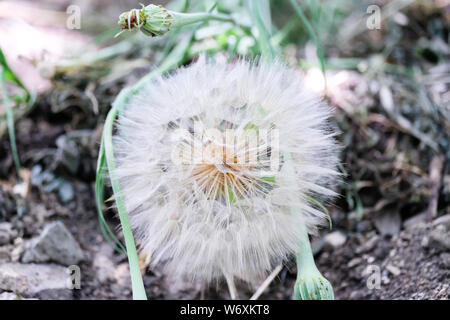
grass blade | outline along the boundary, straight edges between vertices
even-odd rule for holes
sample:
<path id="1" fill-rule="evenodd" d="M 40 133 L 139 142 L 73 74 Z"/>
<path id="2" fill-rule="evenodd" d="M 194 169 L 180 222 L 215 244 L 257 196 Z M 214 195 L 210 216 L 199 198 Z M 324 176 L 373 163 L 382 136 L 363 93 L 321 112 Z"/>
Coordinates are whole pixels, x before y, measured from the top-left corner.
<path id="1" fill-rule="evenodd" d="M 263 12 L 267 18 L 268 15 L 270 18 L 270 3 L 266 0 L 248 0 L 247 4 L 249 13 L 253 20 L 258 30 L 259 34 L 257 39 L 262 55 L 265 59 L 269 61 L 273 61 L 275 57 L 275 53 L 270 40 L 271 36 L 266 24 L 263 20 L 262 16 Z"/>
<path id="2" fill-rule="evenodd" d="M 99 222 L 102 233 L 104 237 L 108 242 L 117 252 L 122 253 L 126 255 L 127 253 L 125 248 L 118 238 L 116 237 L 106 221 L 102 210 L 104 195 L 104 190 L 106 174 L 106 158 L 104 145 L 103 136 L 102 137 L 97 165 L 96 180 L 95 188 L 96 196 L 96 200 L 98 215 Z"/>
<path id="3" fill-rule="evenodd" d="M 3 53 L 0 48 L 0 87 L 3 99 L 4 104 L 6 109 L 6 115 L 9 138 L 10 138 L 11 148 L 16 169 L 17 174 L 20 182 L 21 180 L 22 182 L 20 161 L 16 143 L 15 133 L 14 118 L 14 112 L 11 100 L 6 89 L 5 81 L 11 82 L 15 84 L 25 91 L 25 96 L 17 98 L 18 103 L 23 102 L 27 104 L 26 110 L 30 110 L 34 102 L 34 95 L 31 94 L 25 86 L 10 68 Z"/>
<path id="4" fill-rule="evenodd" d="M 332 228 L 332 221 L 331 216 L 328 210 L 322 203 L 315 199 L 309 196 L 306 196 L 307 200 L 313 204 L 314 204 L 322 210 L 327 216 L 327 218 L 329 222 L 329 227 L 331 231 Z"/>
<path id="5" fill-rule="evenodd" d="M 325 60 L 324 53 L 322 45 L 317 36 L 315 32 L 313 27 L 305 15 L 303 10 L 296 0 L 290 0 L 290 2 L 297 14 L 300 18 L 305 26 L 310 37 L 316 47 L 318 57 L 320 61 L 321 69 L 324 76 L 325 78 Z"/>
<path id="6" fill-rule="evenodd" d="M 20 80 L 14 73 L 10 68 L 3 53 L 1 49 L 0 50 L 0 64 L 3 68 L 3 74 L 2 78 L 6 81 L 12 82 L 14 83 L 24 90 L 26 95 L 26 99 L 24 100 L 28 101 L 31 100 L 31 94 Z"/>
<path id="7" fill-rule="evenodd" d="M 17 148 L 15 136 L 14 115 L 12 106 L 11 101 L 7 92 L 5 84 L 5 80 L 8 75 L 7 69 L 4 66 L 0 66 L 1 70 L 0 84 L 3 100 L 6 110 L 8 130 L 13 158 L 19 180 L 22 182 L 20 161 Z"/>

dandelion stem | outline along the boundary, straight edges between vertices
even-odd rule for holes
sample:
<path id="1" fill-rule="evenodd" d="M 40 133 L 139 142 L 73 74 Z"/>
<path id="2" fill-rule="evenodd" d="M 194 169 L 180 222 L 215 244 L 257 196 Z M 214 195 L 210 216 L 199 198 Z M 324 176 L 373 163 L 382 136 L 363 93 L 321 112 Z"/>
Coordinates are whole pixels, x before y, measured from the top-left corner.
<path id="1" fill-rule="evenodd" d="M 308 234 L 304 225 L 299 226 L 303 238 L 299 246 L 299 251 L 296 255 L 297 269 L 298 267 L 297 277 L 297 281 L 300 274 L 299 270 L 305 271 L 310 270 L 316 267 Z"/>

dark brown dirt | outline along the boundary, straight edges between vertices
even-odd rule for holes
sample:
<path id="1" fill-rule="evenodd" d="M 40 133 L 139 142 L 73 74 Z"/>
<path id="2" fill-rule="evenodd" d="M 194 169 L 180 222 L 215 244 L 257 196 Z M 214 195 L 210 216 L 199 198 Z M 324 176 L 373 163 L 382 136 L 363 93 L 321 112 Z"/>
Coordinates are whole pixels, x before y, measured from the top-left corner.
<path id="1" fill-rule="evenodd" d="M 449 253 L 429 246 L 427 240 L 432 232 L 436 232 L 435 226 L 421 222 L 391 238 L 378 235 L 373 229 L 364 236 L 359 234 L 349 235 L 345 245 L 333 250 L 324 249 L 315 257 L 318 267 L 334 286 L 336 299 L 448 299 L 450 292 L 450 272 Z M 81 265 L 81 290 L 73 290 L 73 299 L 130 299 L 131 291 L 126 257 L 115 253 L 102 237 L 96 215 L 93 183 L 78 182 L 74 184 L 76 192 L 76 200 L 64 208 L 54 194 L 40 194 L 38 189 L 33 188 L 29 204 L 30 212 L 22 218 L 23 234 L 25 238 L 38 234 L 43 225 L 52 220 L 59 219 L 68 227 L 80 244 L 85 254 L 85 260 Z M 179 283 L 166 278 L 159 270 L 146 272 L 144 279 L 149 299 L 229 299 L 225 284 L 215 288 L 206 289 L 187 283 Z M 290 299 L 295 278 L 295 264 L 290 262 L 289 267 L 285 267 L 261 299 Z M 380 288 L 369 289 L 368 283 L 373 275 L 366 273 L 368 265 L 380 270 Z M 249 297 L 252 291 L 242 283 L 239 287 L 241 299 Z M 113 218 L 109 220 L 114 224 L 119 222 Z M 47 216 L 42 217 L 43 212 L 47 212 Z"/>

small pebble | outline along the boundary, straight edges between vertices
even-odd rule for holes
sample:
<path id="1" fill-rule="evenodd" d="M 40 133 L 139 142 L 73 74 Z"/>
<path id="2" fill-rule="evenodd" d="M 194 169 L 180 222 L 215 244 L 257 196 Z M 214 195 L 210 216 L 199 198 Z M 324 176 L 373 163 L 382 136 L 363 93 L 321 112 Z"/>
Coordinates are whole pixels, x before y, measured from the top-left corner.
<path id="1" fill-rule="evenodd" d="M 386 268 L 392 275 L 397 276 L 401 274 L 401 270 L 397 267 L 391 264 L 388 264 L 386 267 Z"/>

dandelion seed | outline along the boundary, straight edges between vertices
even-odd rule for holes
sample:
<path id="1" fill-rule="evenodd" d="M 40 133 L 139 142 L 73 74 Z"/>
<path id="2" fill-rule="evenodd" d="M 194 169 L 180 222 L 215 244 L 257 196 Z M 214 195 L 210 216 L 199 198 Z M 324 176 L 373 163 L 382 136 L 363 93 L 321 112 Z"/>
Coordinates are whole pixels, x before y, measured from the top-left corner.
<path id="1" fill-rule="evenodd" d="M 118 131 L 114 138 L 117 161 L 117 175 L 136 236 L 140 241 L 140 248 L 151 260 L 152 265 L 161 264 L 168 273 L 206 282 L 223 279 L 224 275 L 232 275 L 252 282 L 271 272 L 273 268 L 298 251 L 304 238 L 301 226 L 313 234 L 319 225 L 327 224 L 326 216 L 307 199 L 334 196 L 330 184 L 336 176 L 336 147 L 334 139 L 335 132 L 329 124 L 330 108 L 316 96 L 308 90 L 299 74 L 279 63 L 271 64 L 241 61 L 230 64 L 210 63 L 203 56 L 199 61 L 169 76 L 160 78 L 147 86 L 130 100 L 118 120 Z M 290 154 L 288 167 L 286 154 Z"/>

